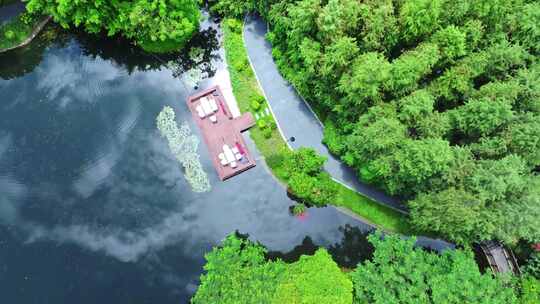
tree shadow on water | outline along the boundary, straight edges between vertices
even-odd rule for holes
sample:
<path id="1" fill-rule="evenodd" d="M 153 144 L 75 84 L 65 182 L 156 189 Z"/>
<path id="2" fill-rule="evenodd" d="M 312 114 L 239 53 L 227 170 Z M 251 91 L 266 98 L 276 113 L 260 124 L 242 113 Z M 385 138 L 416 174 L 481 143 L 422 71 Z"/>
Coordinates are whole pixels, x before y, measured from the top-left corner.
<path id="1" fill-rule="evenodd" d="M 311 237 L 307 236 L 303 239 L 301 244 L 296 246 L 290 251 L 286 252 L 276 251 L 269 251 L 266 256 L 271 260 L 275 260 L 280 259 L 287 263 L 291 263 L 296 261 L 303 255 L 313 255 L 319 247 L 315 245 Z"/>
<path id="2" fill-rule="evenodd" d="M 374 250 L 373 245 L 367 240 L 367 236 L 373 232 L 373 230 L 365 231 L 360 230 L 358 227 L 352 226 L 347 224 L 338 228 L 343 234 L 341 241 L 328 247 L 328 251 L 333 257 L 337 264 L 342 267 L 353 268 L 359 263 L 372 258 Z"/>
<path id="3" fill-rule="evenodd" d="M 82 48 L 83 54 L 96 58 L 98 57 L 106 60 L 110 60 L 127 69 L 129 75 L 135 71 L 147 71 L 158 70 L 162 68 L 168 68 L 172 70 L 174 77 L 178 77 L 188 71 L 195 69 L 205 77 L 212 77 L 215 73 L 215 68 L 213 63 L 218 57 L 219 43 L 217 35 L 217 30 L 211 26 L 196 33 L 181 51 L 162 54 L 155 54 L 146 52 L 132 43 L 132 41 L 120 36 L 109 37 L 105 35 L 88 34 L 81 30 L 75 32 L 76 37 Z"/>
<path id="4" fill-rule="evenodd" d="M 57 25 L 53 23 L 48 23 L 41 32 L 31 43 L 26 46 L 22 47 L 0 54 L 0 79 L 12 79 L 21 77 L 31 72 L 43 61 L 44 55 L 49 47 L 53 46 L 60 47 L 65 47 L 69 41 L 69 36 L 66 31 L 62 29 Z"/>
<path id="5" fill-rule="evenodd" d="M 372 245 L 368 242 L 367 237 L 373 230 L 364 232 L 358 228 L 347 224 L 338 228 L 342 235 L 341 241 L 327 247 L 328 252 L 331 254 L 334 260 L 339 266 L 351 269 L 356 267 L 358 263 L 359 263 L 372 258 L 374 249 Z M 302 243 L 296 246 L 290 251 L 286 252 L 274 251 L 270 251 L 267 253 L 267 257 L 272 260 L 280 259 L 288 263 L 296 262 L 302 255 L 313 255 L 320 246 L 315 244 L 309 235 L 303 239 Z"/>

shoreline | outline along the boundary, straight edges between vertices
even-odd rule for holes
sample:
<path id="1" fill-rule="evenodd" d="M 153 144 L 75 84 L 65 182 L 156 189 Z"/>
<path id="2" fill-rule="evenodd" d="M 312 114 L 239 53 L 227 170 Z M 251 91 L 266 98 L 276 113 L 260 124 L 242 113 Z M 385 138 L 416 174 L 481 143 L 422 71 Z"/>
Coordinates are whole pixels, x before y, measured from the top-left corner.
<path id="1" fill-rule="evenodd" d="M 45 26 L 52 18 L 51 16 L 47 16 L 44 20 L 40 21 L 34 28 L 29 36 L 24 40 L 18 44 L 14 46 L 3 49 L 0 49 L 0 54 L 3 53 L 16 49 L 26 46 L 32 42 L 42 30 Z"/>
<path id="2" fill-rule="evenodd" d="M 270 138 L 265 138 L 257 127 L 250 131 L 250 135 L 260 153 L 264 157 L 265 165 L 275 179 L 279 181 L 281 185 L 286 186 L 285 181 L 279 177 L 279 164 L 271 164 L 266 162 L 273 156 L 279 156 L 281 150 L 293 150 L 291 144 L 287 141 L 279 123 L 277 123 L 274 112 L 268 101 L 267 97 L 254 70 L 245 45 L 244 34 L 244 22 L 240 19 L 233 19 L 240 23 L 231 28 L 227 20 L 223 20 L 224 34 L 224 41 L 227 63 L 237 103 L 241 110 L 253 112 L 249 105 L 253 95 L 260 95 L 266 99 L 264 106 L 270 111 L 270 115 L 266 116 L 277 124 Z M 413 230 L 406 220 L 406 215 L 380 204 L 333 179 L 339 190 L 335 202 L 326 205 L 335 208 L 342 213 L 347 214 L 344 209 L 348 210 L 348 215 L 355 214 L 354 218 L 384 230 L 405 234 L 411 234 Z M 246 63 L 245 67 L 241 63 L 244 59 Z M 227 55 L 227 51 L 232 52 Z"/>

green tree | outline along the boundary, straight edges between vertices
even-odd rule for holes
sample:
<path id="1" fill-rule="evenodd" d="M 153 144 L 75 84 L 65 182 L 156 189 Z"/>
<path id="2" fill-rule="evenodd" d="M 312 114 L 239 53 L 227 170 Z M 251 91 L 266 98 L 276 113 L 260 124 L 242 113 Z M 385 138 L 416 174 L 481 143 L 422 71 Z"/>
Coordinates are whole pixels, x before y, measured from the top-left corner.
<path id="1" fill-rule="evenodd" d="M 397 149 L 402 142 L 406 140 L 407 136 L 407 128 L 396 117 L 395 109 L 385 106 L 371 108 L 369 112 L 361 116 L 352 135 L 348 137 L 347 147 L 351 158 L 350 165 L 356 165 L 363 164 L 368 161 L 373 160 L 381 156 L 387 155 Z"/>
<path id="2" fill-rule="evenodd" d="M 36 13 L 52 15 L 55 21 L 67 28 L 73 25 L 77 27 L 81 26 L 90 33 L 98 33 L 104 30 L 109 35 L 121 34 L 126 37 L 134 39 L 138 44 L 149 51 L 162 52 L 177 50 L 187 42 L 198 28 L 200 15 L 196 0 L 138 0 L 130 1 L 126 0 L 114 1 L 82 1 L 60 0 L 56 1 L 48 0 L 29 0 L 27 4 L 27 10 L 32 13 Z"/>
<path id="3" fill-rule="evenodd" d="M 432 183 L 433 179 L 437 177 L 442 177 L 450 168 L 454 155 L 452 149 L 447 141 L 440 139 L 427 138 L 418 140 L 407 140 L 401 144 L 400 149 L 390 156 L 378 159 L 371 168 L 376 168 L 376 172 L 384 172 L 385 183 L 390 193 L 395 194 L 399 193 L 410 195 L 414 193 L 436 188 Z"/>
<path id="4" fill-rule="evenodd" d="M 442 59 L 446 62 L 454 62 L 454 60 L 467 54 L 466 39 L 466 33 L 461 32 L 459 28 L 453 25 L 447 27 L 438 31 L 434 34 L 432 38 L 432 42 L 438 46 L 440 50 Z"/>
<path id="5" fill-rule="evenodd" d="M 338 90 L 346 95 L 343 99 L 344 103 L 342 106 L 336 106 L 339 111 L 343 111 L 351 106 L 356 107 L 363 110 L 377 102 L 382 100 L 383 84 L 389 79 L 391 66 L 382 54 L 371 52 L 360 55 L 354 61 L 351 70 L 343 75 L 339 82 Z"/>
<path id="6" fill-rule="evenodd" d="M 276 289 L 276 295 L 272 303 L 279 304 L 285 303 L 292 304 L 351 304 L 353 295 L 352 292 L 352 283 L 347 274 L 343 273 L 327 251 L 324 249 L 318 249 L 313 256 L 301 256 L 299 260 L 289 266 L 283 275 L 282 279 Z"/>
<path id="7" fill-rule="evenodd" d="M 432 71 L 432 69 L 439 60 L 441 56 L 437 45 L 428 43 L 425 43 L 420 45 L 416 48 L 403 54 L 398 58 L 392 62 L 391 67 L 389 80 L 385 84 L 385 89 L 394 96 L 399 97 L 404 96 L 417 88 L 421 79 Z"/>
<path id="8" fill-rule="evenodd" d="M 511 105 L 501 100 L 494 101 L 483 98 L 481 99 L 471 100 L 464 105 L 452 112 L 452 118 L 455 125 L 459 130 L 470 136 L 476 137 L 488 135 L 494 132 L 512 120 L 514 116 Z"/>
<path id="9" fill-rule="evenodd" d="M 477 53 L 472 53 L 461 59 L 453 66 L 448 69 L 439 77 L 435 80 L 431 82 L 428 88 L 435 97 L 442 98 L 445 102 L 446 108 L 450 108 L 460 102 L 462 97 L 471 93 L 474 89 L 474 85 L 473 80 L 484 73 L 488 64 L 488 60 L 487 55 L 483 52 L 479 52 Z"/>
<path id="10" fill-rule="evenodd" d="M 486 75 L 491 79 L 502 79 L 506 77 L 507 73 L 525 66 L 527 61 L 530 57 L 530 55 L 523 47 L 518 44 L 511 44 L 506 40 L 505 40 L 493 45 L 486 49 L 486 53 L 488 57 L 488 64 L 486 70 Z"/>
<path id="11" fill-rule="evenodd" d="M 332 44 L 328 45 L 324 53 L 324 57 L 322 66 L 317 68 L 321 68 L 320 74 L 326 78 L 331 78 L 335 82 L 348 68 L 351 61 L 358 55 L 359 51 L 358 47 L 354 38 L 348 37 L 339 37 Z"/>
<path id="12" fill-rule="evenodd" d="M 399 119 L 409 126 L 416 126 L 419 122 L 425 118 L 430 116 L 434 109 L 434 98 L 428 91 L 424 90 L 418 90 L 403 98 L 398 101 L 399 113 L 398 115 Z"/>
<path id="13" fill-rule="evenodd" d="M 538 54 L 540 50 L 540 2 L 532 2 L 524 5 L 521 10 L 516 19 L 515 32 L 513 36 L 516 42 L 522 43 L 525 46 L 533 53 Z"/>
<path id="14" fill-rule="evenodd" d="M 403 0 L 399 12 L 399 21 L 401 28 L 401 32 L 406 42 L 411 43 L 430 35 L 432 33 L 436 31 L 439 25 L 443 0 Z"/>
<path id="15" fill-rule="evenodd" d="M 540 302 L 540 280 L 534 278 L 530 276 L 526 276 L 521 279 L 521 291 L 520 304 L 534 304 Z"/>
<path id="16" fill-rule="evenodd" d="M 287 156 L 284 161 L 284 167 L 286 167 L 290 173 L 304 173 L 308 175 L 315 175 L 321 172 L 323 166 L 326 160 L 326 157 L 318 155 L 314 149 L 302 147 L 294 151 L 291 151 Z"/>
<path id="17" fill-rule="evenodd" d="M 255 9 L 256 1 L 252 0 L 221 0 L 217 1 L 210 1 L 210 11 L 228 17 L 234 17 L 239 18 L 243 17 L 246 12 L 250 11 Z"/>
<path id="18" fill-rule="evenodd" d="M 515 123 L 511 124 L 505 132 L 504 136 L 511 152 L 521 156 L 525 160 L 528 162 L 529 166 L 533 168 L 540 165 L 540 118 L 539 116 L 528 114 L 530 115 L 524 115 L 517 118 Z"/>
<path id="19" fill-rule="evenodd" d="M 398 41 L 398 22 L 394 12 L 395 8 L 392 0 L 369 0 L 367 1 L 363 1 L 359 4 L 362 23 L 360 35 L 363 49 L 368 52 L 386 52 L 394 47 Z"/>
<path id="20" fill-rule="evenodd" d="M 449 238 L 465 242 L 497 238 L 513 244 L 520 238 L 535 239 L 538 231 L 533 224 L 540 202 L 534 199 L 535 191 L 528 184 L 535 184 L 539 163 L 538 150 L 538 118 L 540 114 L 540 64 L 538 60 L 538 1 L 522 0 L 449 1 L 443 0 L 367 0 L 361 1 L 271 0 L 266 3 L 270 13 L 260 12 L 267 17 L 274 56 L 282 73 L 321 114 L 325 125 L 325 144 L 347 164 L 353 167 L 361 179 L 421 205 L 417 208 L 425 213 L 425 224 L 420 213 L 413 213 L 413 221 L 417 226 L 434 230 Z M 457 222 L 467 206 L 457 202 L 451 206 L 448 197 L 463 197 L 479 206 L 465 222 L 473 221 L 473 216 L 478 216 L 478 221 L 461 229 L 451 229 L 452 222 Z M 308 175 L 303 183 L 301 175 L 293 179 L 299 191 L 316 182 L 317 175 Z M 437 200 L 443 200 L 454 212 L 446 222 L 445 208 L 436 208 Z M 508 170 L 508 166 L 516 166 L 514 171 Z M 510 179 L 506 181 L 502 178 L 506 173 Z"/>
<path id="21" fill-rule="evenodd" d="M 388 235 L 383 238 L 380 234 L 369 235 L 368 239 L 375 246 L 374 258 L 359 265 L 352 275 L 355 293 L 354 303 L 436 303 L 452 304 L 470 303 L 501 304 L 516 303 L 516 298 L 512 289 L 504 286 L 504 282 L 497 278 L 493 278 L 489 273 L 481 274 L 473 258 L 472 253 L 459 250 L 452 250 L 446 251 L 441 255 L 426 252 L 421 249 L 414 248 L 415 238 L 405 240 L 395 235 Z"/>
<path id="22" fill-rule="evenodd" d="M 201 275 L 201 284 L 192 300 L 193 304 L 221 303 L 240 304 L 238 303 L 249 304 L 270 303 L 286 266 L 281 262 L 268 263 L 265 259 L 266 249 L 260 245 L 232 234 L 226 237 L 220 248 L 215 248 L 209 253 L 205 255 L 207 261 L 204 267 L 206 274 Z"/>
<path id="23" fill-rule="evenodd" d="M 219 303 L 231 304 L 300 303 L 304 304 L 339 303 L 345 304 L 352 303 L 352 283 L 348 275 L 342 272 L 325 249 L 318 249 L 313 256 L 301 256 L 297 262 L 286 264 L 280 260 L 272 261 L 265 258 L 267 251 L 262 245 L 252 242 L 235 234 L 231 234 L 224 239 L 221 246 L 215 248 L 205 256 L 207 261 L 204 269 L 206 273 L 201 276 L 201 283 L 190 303 L 196 304 Z"/>
<path id="24" fill-rule="evenodd" d="M 354 30 L 358 27 L 359 19 L 359 7 L 355 0 L 329 0 L 320 13 L 317 20 L 319 31 L 318 35 L 319 35 L 321 41 L 330 43 L 331 42 L 342 37 L 354 34 Z"/>
<path id="25" fill-rule="evenodd" d="M 411 213 L 411 221 L 415 227 L 423 231 L 430 230 L 446 236 L 450 239 L 460 243 L 466 243 L 470 240 L 478 236 L 484 237 L 488 233 L 492 231 L 485 232 L 485 227 L 482 226 L 482 211 L 485 207 L 484 203 L 473 194 L 462 189 L 449 188 L 438 192 L 430 192 L 422 193 L 408 203 Z"/>
<path id="26" fill-rule="evenodd" d="M 291 192 L 304 203 L 311 204 L 318 206 L 323 206 L 333 201 L 337 193 L 337 188 L 335 184 L 327 173 L 323 172 L 323 166 L 326 158 L 318 155 L 314 149 L 301 147 L 303 148 L 287 153 L 285 157 L 283 167 L 287 169 L 283 176 L 287 179 L 288 188 Z"/>

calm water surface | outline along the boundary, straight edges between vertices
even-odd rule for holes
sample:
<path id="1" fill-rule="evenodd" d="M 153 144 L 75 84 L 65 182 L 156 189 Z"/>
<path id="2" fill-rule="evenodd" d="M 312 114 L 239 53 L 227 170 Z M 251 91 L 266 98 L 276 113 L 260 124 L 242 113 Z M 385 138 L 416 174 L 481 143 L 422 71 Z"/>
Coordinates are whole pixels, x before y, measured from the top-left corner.
<path id="1" fill-rule="evenodd" d="M 183 100 L 194 91 L 194 81 L 202 76 L 199 86 L 202 90 L 223 77 L 222 51 L 218 46 L 219 30 L 205 29 L 186 52 L 167 58 L 149 56 L 127 46 L 125 42 L 56 31 L 50 27 L 28 48 L 0 56 L 0 302 L 14 304 L 73 303 L 150 304 L 187 303 L 196 289 L 206 253 L 228 234 L 237 230 L 266 245 L 276 256 L 291 259 L 320 245 L 329 247 L 343 265 L 351 264 L 367 253 L 361 235 L 368 227 L 330 208 L 310 209 L 306 219 L 289 216 L 288 208 L 292 203 L 281 186 L 274 181 L 260 161 L 257 167 L 226 182 L 220 182 L 212 166 L 204 142 L 199 143 L 201 159 L 213 189 L 207 193 L 193 193 L 184 179 L 181 168 L 173 158 L 165 141 L 157 130 L 154 120 L 164 105 L 175 108 L 178 123 L 187 121 L 196 135 L 200 135 Z M 163 61 L 177 60 L 176 67 L 166 67 Z M 252 153 L 261 157 L 248 139 Z"/>

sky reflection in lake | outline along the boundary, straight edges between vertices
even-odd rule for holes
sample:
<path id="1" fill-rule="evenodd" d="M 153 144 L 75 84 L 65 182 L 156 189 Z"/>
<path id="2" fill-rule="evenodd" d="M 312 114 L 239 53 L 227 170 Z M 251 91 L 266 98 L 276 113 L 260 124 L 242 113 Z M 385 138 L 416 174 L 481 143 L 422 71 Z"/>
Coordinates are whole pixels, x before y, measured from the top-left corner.
<path id="1" fill-rule="evenodd" d="M 155 119 L 165 104 L 175 109 L 177 123 L 188 122 L 195 135 L 201 137 L 183 100 L 195 90 L 178 72 L 191 68 L 185 64 L 172 70 L 159 61 L 130 48 L 124 50 L 131 58 L 129 62 L 121 56 L 122 52 L 107 49 L 113 42 L 64 33 L 60 43 L 53 42 L 42 51 L 40 63 L 30 68 L 24 65 L 24 56 L 32 53 L 27 51 L 0 56 L 0 68 L 10 62 L 22 65 L 19 72 L 11 65 L 10 76 L 0 80 L 0 254 L 0 292 L 3 302 L 20 304 L 35 303 L 186 303 L 196 288 L 204 260 L 202 256 L 228 234 L 237 230 L 266 245 L 272 250 L 287 252 L 306 241 L 306 235 L 315 245 L 329 245 L 340 242 L 344 235 L 343 229 L 347 224 L 367 228 L 332 208 L 311 209 L 305 221 L 288 215 L 288 206 L 292 204 L 282 187 L 270 176 L 260 160 L 257 167 L 226 182 L 220 182 L 203 143 L 198 146 L 202 164 L 209 176 L 212 189 L 208 194 L 192 192 L 170 150 L 156 128 Z M 209 45 L 211 52 L 203 48 L 205 58 L 214 58 L 213 62 L 199 62 L 203 75 L 213 75 L 224 69 L 221 50 Z M 216 82 L 210 77 L 199 84 L 202 89 Z M 248 140 L 252 152 L 259 157 L 252 142 Z"/>

